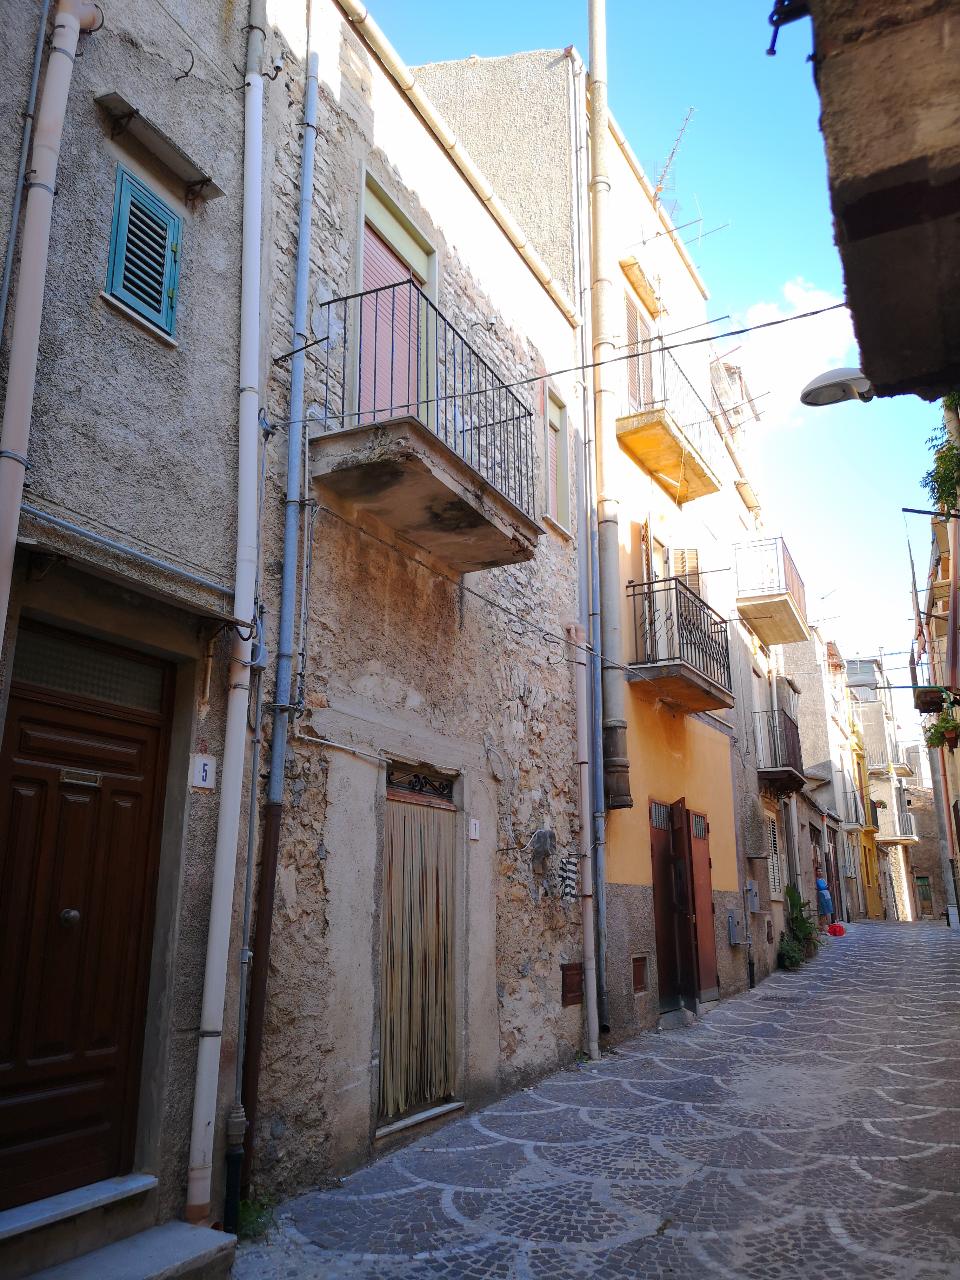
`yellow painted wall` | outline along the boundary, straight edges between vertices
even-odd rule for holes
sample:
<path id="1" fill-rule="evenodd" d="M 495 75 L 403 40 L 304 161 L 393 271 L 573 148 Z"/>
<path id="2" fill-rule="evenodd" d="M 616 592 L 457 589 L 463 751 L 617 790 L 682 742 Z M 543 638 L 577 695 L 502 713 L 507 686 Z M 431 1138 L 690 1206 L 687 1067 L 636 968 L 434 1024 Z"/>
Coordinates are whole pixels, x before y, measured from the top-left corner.
<path id="1" fill-rule="evenodd" d="M 864 832 L 861 843 L 861 872 L 866 902 L 868 919 L 883 919 L 883 908 L 879 885 L 879 867 L 874 835 Z"/>
<path id="2" fill-rule="evenodd" d="M 627 688 L 628 747 L 634 808 L 609 812 L 607 820 L 607 881 L 615 884 L 652 885 L 649 804 L 653 800 L 668 804 L 684 798 L 688 809 L 705 815 L 709 823 L 713 890 L 738 891 L 738 883 L 730 744 L 727 735 L 703 722 L 643 700 L 636 689 Z"/>

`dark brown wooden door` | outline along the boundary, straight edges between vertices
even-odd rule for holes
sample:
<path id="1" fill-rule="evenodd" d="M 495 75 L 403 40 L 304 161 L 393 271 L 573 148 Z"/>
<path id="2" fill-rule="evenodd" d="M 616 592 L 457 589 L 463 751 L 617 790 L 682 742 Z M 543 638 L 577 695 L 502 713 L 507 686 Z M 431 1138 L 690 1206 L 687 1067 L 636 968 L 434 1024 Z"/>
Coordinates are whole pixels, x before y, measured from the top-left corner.
<path id="1" fill-rule="evenodd" d="M 0 758 L 0 1163 L 0 1209 L 131 1170 L 155 894 L 165 738 L 163 713 L 101 705 L 99 699 L 14 683 Z M 96 660 L 109 661 L 109 650 L 86 653 L 82 683 L 96 687 Z"/>
<path id="2" fill-rule="evenodd" d="M 650 805 L 653 888 L 659 999 L 661 1012 L 667 1012 L 693 1003 L 695 995 L 695 978 L 689 837 L 684 835 L 686 828 L 686 812 L 681 801 L 671 806 L 655 802 Z"/>
<path id="3" fill-rule="evenodd" d="M 712 889 L 711 860 L 709 850 L 709 827 L 704 815 L 694 813 L 689 815 L 695 925 L 698 997 L 702 1001 L 719 999 L 719 985 Z"/>

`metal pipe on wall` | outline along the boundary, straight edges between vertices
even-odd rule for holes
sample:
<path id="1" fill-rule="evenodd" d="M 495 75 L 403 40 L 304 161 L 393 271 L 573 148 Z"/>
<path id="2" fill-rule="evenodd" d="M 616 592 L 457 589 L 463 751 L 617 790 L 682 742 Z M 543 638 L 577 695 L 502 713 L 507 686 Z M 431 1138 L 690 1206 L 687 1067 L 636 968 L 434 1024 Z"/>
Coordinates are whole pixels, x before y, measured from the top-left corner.
<path id="1" fill-rule="evenodd" d="M 258 421 L 260 397 L 260 364 L 263 92 L 262 59 L 266 33 L 265 0 L 250 0 L 244 95 L 244 134 L 239 376 L 237 534 L 234 616 L 250 620 L 250 632 L 234 631 L 230 661 L 221 782 L 193 1110 L 186 1207 L 186 1219 L 195 1223 L 209 1217 L 224 1007 L 247 744 L 249 688 L 258 552 Z"/>
<path id="2" fill-rule="evenodd" d="M 23 122 L 17 175 L 12 203 L 10 229 L 4 259 L 2 278 L 0 282 L 0 339 L 4 329 L 22 199 L 25 183 L 26 168 L 33 126 L 43 49 L 45 41 L 50 0 L 42 0 L 37 30 L 29 91 Z"/>
<path id="3" fill-rule="evenodd" d="M 572 46 L 567 51 L 571 66 L 571 115 L 573 120 L 575 169 L 574 196 L 577 271 L 579 288 L 576 299 L 577 311 L 582 318 L 579 328 L 580 357 L 583 370 L 582 388 L 584 429 L 583 452 L 583 527 L 578 532 L 578 553 L 585 562 L 581 603 L 581 621 L 590 644 L 589 683 L 589 719 L 590 795 L 593 841 L 593 871 L 595 911 L 598 1014 L 601 1032 L 610 1031 L 606 977 L 606 827 L 604 801 L 603 756 L 599 554 L 595 460 L 596 443 L 592 399 L 585 380 L 592 344 L 592 322 L 590 302 L 589 197 L 586 184 L 589 170 L 586 90 L 584 65 Z"/>
<path id="4" fill-rule="evenodd" d="M 313 7 L 308 5 L 306 71 L 302 145 L 293 334 L 287 442 L 286 481 L 277 664 L 269 774 L 262 835 L 255 939 L 250 977 L 249 1010 L 243 1073 L 243 1103 L 248 1123 L 242 1183 L 245 1188 L 249 1185 L 255 1146 L 263 1036 L 288 737 L 292 711 L 291 699 L 295 651 L 294 631 L 297 614 L 297 582 L 303 493 L 301 488 L 305 389 L 305 344 L 308 338 L 309 270 L 317 122 L 319 61 L 312 21 Z M 303 536 L 310 537 L 309 520 Z"/>
<path id="5" fill-rule="evenodd" d="M 607 809 L 632 807 L 626 734 L 625 703 L 625 680 L 622 668 L 620 555 L 618 499 L 616 495 L 618 454 L 615 393 L 610 362 L 616 355 L 613 327 L 613 283 L 607 233 L 607 211 L 611 185 L 606 162 L 610 130 L 607 100 L 606 0 L 589 0 L 591 205 L 592 300 L 599 564 L 601 602 L 604 785 Z"/>
<path id="6" fill-rule="evenodd" d="M 587 664 L 584 646 L 585 632 L 581 625 L 566 627 L 575 676 L 576 732 L 579 816 L 579 853 L 583 946 L 583 975 L 587 1052 L 592 1061 L 600 1059 L 597 988 L 593 866 L 591 843 L 588 704 Z"/>
<path id="7" fill-rule="evenodd" d="M 91 32 L 101 19 L 100 9 L 85 0 L 60 0 L 55 11 L 50 50 L 33 141 L 10 350 L 8 377 L 0 439 L 0 633 L 2 637 L 7 616 L 29 444 L 55 192 L 66 112 L 80 32 Z"/>

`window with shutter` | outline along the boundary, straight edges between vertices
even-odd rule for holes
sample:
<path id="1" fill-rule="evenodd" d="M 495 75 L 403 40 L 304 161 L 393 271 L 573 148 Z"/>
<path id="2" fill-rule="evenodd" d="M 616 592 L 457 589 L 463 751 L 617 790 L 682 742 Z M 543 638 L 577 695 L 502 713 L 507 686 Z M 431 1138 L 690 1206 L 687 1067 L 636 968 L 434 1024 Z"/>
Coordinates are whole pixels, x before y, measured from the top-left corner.
<path id="1" fill-rule="evenodd" d="M 171 336 L 174 332 L 181 246 L 182 220 L 138 179 L 122 167 L 118 167 L 106 291 L 149 323 Z"/>
<path id="2" fill-rule="evenodd" d="M 673 550 L 673 566 L 674 576 L 682 579 L 686 586 L 698 595 L 702 596 L 698 551 L 694 548 L 682 548 Z"/>
<path id="3" fill-rule="evenodd" d="M 564 529 L 570 529 L 569 477 L 566 409 L 551 391 L 547 394 L 546 435 L 546 514 Z"/>
<path id="4" fill-rule="evenodd" d="M 767 817 L 767 859 L 771 898 L 781 898 L 783 894 L 783 884 L 778 832 L 776 819 Z"/>
<path id="5" fill-rule="evenodd" d="M 637 353 L 635 358 L 627 360 L 628 398 L 630 412 L 639 412 L 653 404 L 652 363 L 650 348 L 651 330 L 639 309 L 630 297 L 625 297 L 627 349 Z"/>

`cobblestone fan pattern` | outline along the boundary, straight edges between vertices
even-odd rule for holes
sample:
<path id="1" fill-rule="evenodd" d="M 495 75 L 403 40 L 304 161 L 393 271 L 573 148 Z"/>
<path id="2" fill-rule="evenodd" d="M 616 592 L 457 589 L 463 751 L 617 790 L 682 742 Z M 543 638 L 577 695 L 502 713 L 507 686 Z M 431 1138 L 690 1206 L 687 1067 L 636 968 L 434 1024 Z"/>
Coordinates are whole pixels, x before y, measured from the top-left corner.
<path id="1" fill-rule="evenodd" d="M 582 1063 L 422 1138 L 348 1178 L 336 1189 L 308 1193 L 283 1204 L 267 1241 L 240 1249 L 234 1273 L 238 1280 L 286 1280 L 442 1277 L 562 1280 L 567 1277 L 697 1277 L 933 1280 L 960 1274 L 960 939 L 942 925 L 856 924 L 796 975 L 777 973 L 755 990 L 726 1002 L 692 1028 L 643 1034 L 595 1063 Z"/>

